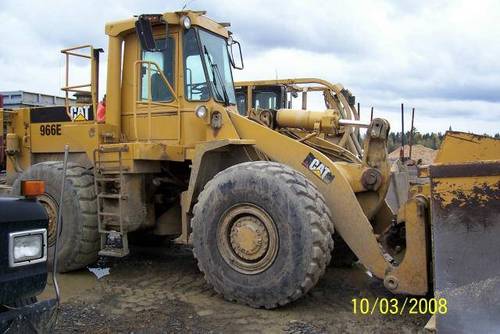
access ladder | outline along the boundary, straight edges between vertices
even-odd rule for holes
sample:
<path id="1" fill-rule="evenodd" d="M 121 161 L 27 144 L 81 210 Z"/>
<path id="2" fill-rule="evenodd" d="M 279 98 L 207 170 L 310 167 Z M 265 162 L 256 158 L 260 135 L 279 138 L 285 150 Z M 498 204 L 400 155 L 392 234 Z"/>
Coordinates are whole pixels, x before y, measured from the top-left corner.
<path id="1" fill-rule="evenodd" d="M 109 147 L 101 146 L 94 151 L 94 174 L 95 188 L 97 199 L 97 208 L 98 228 L 101 238 L 101 249 L 98 255 L 113 257 L 123 257 L 129 254 L 127 230 L 123 215 L 123 206 L 125 205 L 128 195 L 124 193 L 123 187 L 124 181 L 124 173 L 128 169 L 123 166 L 122 157 L 123 152 L 129 151 L 127 145 Z"/>

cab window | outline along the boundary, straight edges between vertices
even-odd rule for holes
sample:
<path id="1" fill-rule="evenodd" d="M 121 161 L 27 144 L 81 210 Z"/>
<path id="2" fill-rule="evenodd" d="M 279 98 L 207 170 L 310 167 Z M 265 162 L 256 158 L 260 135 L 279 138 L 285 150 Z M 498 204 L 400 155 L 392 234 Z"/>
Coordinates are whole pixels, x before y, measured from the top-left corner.
<path id="1" fill-rule="evenodd" d="M 157 39 L 156 42 L 157 48 L 165 50 L 156 52 L 142 51 L 142 60 L 156 63 L 161 71 L 172 87 L 175 89 L 174 72 L 175 43 L 173 37 L 168 37 L 167 39 L 163 38 Z M 173 94 L 168 87 L 157 70 L 155 66 L 151 66 L 151 97 L 152 101 L 163 102 L 173 101 Z M 141 101 L 148 101 L 149 89 L 148 64 L 142 64 L 141 77 Z M 165 49 L 165 43 L 167 43 L 167 47 Z"/>
<path id="2" fill-rule="evenodd" d="M 254 97 L 254 106 L 257 110 L 257 108 L 262 109 L 279 109 L 277 108 L 278 102 L 278 96 L 275 92 L 271 92 L 263 91 L 261 92 L 255 92 Z"/>
<path id="3" fill-rule="evenodd" d="M 247 112 L 247 106 L 246 97 L 246 93 L 242 91 L 237 91 L 236 93 L 236 97 L 237 109 L 240 115 L 246 116 Z"/>
<path id="4" fill-rule="evenodd" d="M 185 71 L 184 75 L 185 79 L 185 95 L 187 100 L 194 101 L 206 101 L 210 98 L 210 93 L 206 78 L 201 55 L 200 56 L 199 46 L 195 29 L 192 28 L 184 32 L 184 39 L 183 43 L 184 47 L 184 63 Z"/>

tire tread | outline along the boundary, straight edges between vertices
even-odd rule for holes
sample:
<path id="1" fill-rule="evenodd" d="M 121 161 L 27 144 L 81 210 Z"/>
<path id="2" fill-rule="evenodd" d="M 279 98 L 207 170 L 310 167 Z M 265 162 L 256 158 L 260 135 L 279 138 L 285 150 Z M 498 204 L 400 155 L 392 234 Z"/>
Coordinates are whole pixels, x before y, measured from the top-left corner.
<path id="1" fill-rule="evenodd" d="M 75 233 L 73 240 L 76 241 L 71 252 L 71 255 L 59 260 L 59 272 L 66 272 L 82 268 L 96 261 L 100 245 L 99 235 L 97 229 L 97 206 L 94 186 L 93 173 L 85 167 L 72 162 L 68 162 L 66 178 L 66 182 L 71 184 L 71 189 L 79 204 L 81 220 L 81 222 L 71 222 L 79 226 L 73 230 Z M 14 185 L 18 184 L 24 173 L 28 178 L 35 170 L 46 182 L 62 176 L 63 166 L 63 161 L 47 161 L 33 165 L 20 176 Z"/>
<path id="2" fill-rule="evenodd" d="M 301 282 L 297 282 L 295 290 L 286 294 L 279 289 L 273 292 L 275 302 L 267 303 L 257 300 L 251 301 L 246 300 L 242 302 L 256 308 L 264 307 L 269 309 L 290 303 L 304 295 L 315 285 L 324 273 L 327 266 L 331 259 L 331 254 L 334 245 L 332 237 L 334 229 L 330 211 L 326 205 L 323 196 L 314 184 L 302 174 L 287 166 L 279 163 L 266 161 L 255 161 L 234 165 L 220 172 L 206 183 L 193 209 L 193 218 L 191 222 L 191 227 L 194 232 L 198 224 L 203 224 L 202 205 L 208 201 L 213 200 L 210 196 L 217 179 L 226 173 L 230 173 L 237 168 L 241 171 L 246 170 L 270 174 L 274 177 L 281 180 L 290 185 L 290 188 L 300 200 L 304 202 L 310 218 L 310 227 L 313 237 L 312 256 L 307 268 L 305 277 Z M 205 255 L 194 246 L 193 252 L 198 261 L 198 267 L 204 275 L 206 281 L 210 283 L 209 271 L 214 269 L 209 267 L 208 263 L 199 260 Z M 225 299 L 232 301 L 239 301 L 232 291 L 221 291 L 215 284 L 210 284 L 218 294 L 222 294 Z"/>

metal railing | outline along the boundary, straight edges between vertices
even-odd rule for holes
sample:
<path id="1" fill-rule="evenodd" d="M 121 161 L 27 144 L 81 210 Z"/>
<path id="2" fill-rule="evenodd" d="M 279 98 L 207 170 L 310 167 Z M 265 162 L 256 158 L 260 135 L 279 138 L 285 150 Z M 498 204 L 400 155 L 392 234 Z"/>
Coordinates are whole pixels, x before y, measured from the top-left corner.
<path id="1" fill-rule="evenodd" d="M 61 88 L 65 93 L 65 105 L 67 114 L 71 116 L 69 111 L 70 105 L 69 94 L 70 92 L 77 93 L 81 93 L 85 94 L 90 93 L 91 101 L 90 103 L 80 103 L 76 102 L 77 106 L 79 104 L 92 105 L 93 111 L 95 113 L 97 109 L 98 91 L 98 53 L 103 51 L 100 49 L 96 49 L 91 45 L 82 45 L 61 50 L 61 53 L 65 54 L 65 86 Z M 90 61 L 91 69 L 90 83 L 86 84 L 70 85 L 70 56 L 87 59 Z M 87 49 L 88 53 L 82 53 Z M 73 120 L 73 116 L 69 118 Z"/>

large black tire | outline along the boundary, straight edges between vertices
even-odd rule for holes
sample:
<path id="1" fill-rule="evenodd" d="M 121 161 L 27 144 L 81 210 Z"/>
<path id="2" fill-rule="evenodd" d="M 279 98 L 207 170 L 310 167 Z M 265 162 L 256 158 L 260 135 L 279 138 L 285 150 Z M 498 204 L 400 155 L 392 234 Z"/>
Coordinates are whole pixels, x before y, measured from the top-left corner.
<path id="1" fill-rule="evenodd" d="M 0 305 L 0 316 L 2 312 L 10 311 L 13 308 L 19 308 L 27 306 L 33 304 L 37 302 L 37 298 L 35 297 L 26 297 L 16 300 L 15 302 L 7 304 L 8 305 Z M 13 318 L 12 320 L 5 322 L 0 322 L 0 333 L 22 333 L 22 331 L 11 329 L 8 331 L 12 324 L 15 320 Z"/>
<path id="2" fill-rule="evenodd" d="M 16 307 L 22 307 L 26 306 L 31 305 L 37 302 L 37 298 L 35 297 L 25 297 L 27 298 L 22 298 L 16 301 L 9 306 Z"/>
<path id="3" fill-rule="evenodd" d="M 239 302 L 254 307 L 274 308 L 292 302 L 307 293 L 317 282 L 323 274 L 331 258 L 333 225 L 330 213 L 320 192 L 304 175 L 282 164 L 264 161 L 242 163 L 231 167 L 219 173 L 205 185 L 194 208 L 192 223 L 193 248 L 200 270 L 204 273 L 206 281 L 227 300 Z M 221 254 L 217 239 L 222 218 L 232 208 L 247 204 L 257 207 L 267 213 L 274 223 L 279 237 L 278 248 L 273 261 L 264 271 L 249 274 L 235 270 Z"/>
<path id="4" fill-rule="evenodd" d="M 68 163 L 64 194 L 62 217 L 62 227 L 58 242 L 58 272 L 66 272 L 79 269 L 97 261 L 100 244 L 97 223 L 97 205 L 92 172 L 86 168 L 73 163 Z M 20 185 L 22 180 L 36 179 L 45 181 L 45 195 L 55 202 L 58 208 L 63 174 L 63 163 L 59 161 L 50 161 L 35 164 L 22 173 L 13 185 L 13 194 L 20 194 Z M 54 246 L 49 243 L 49 264 L 53 258 Z"/>

